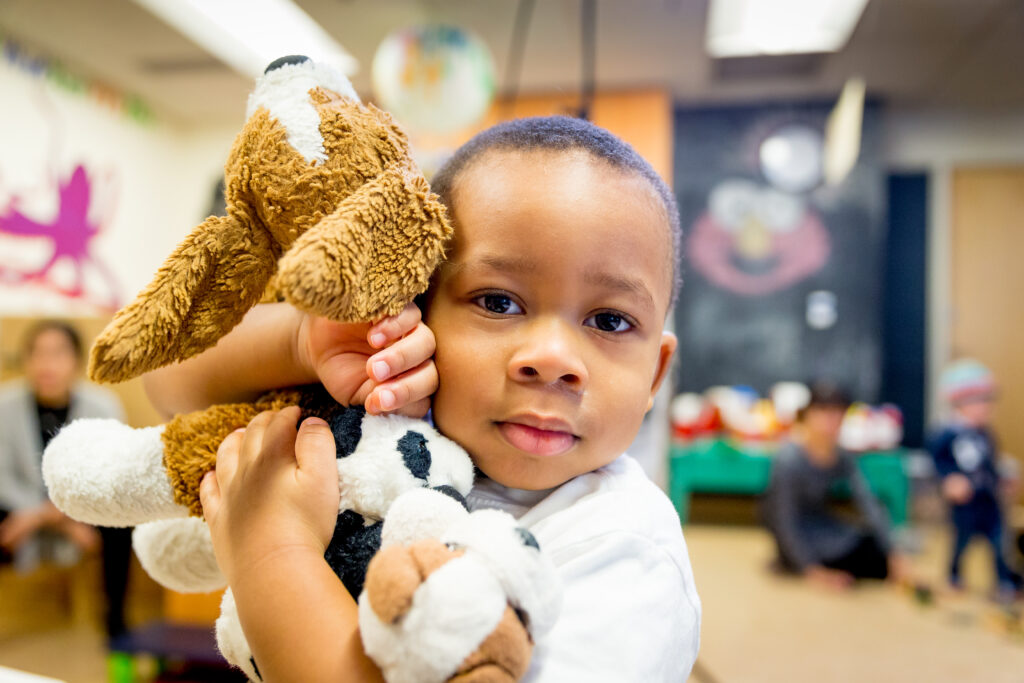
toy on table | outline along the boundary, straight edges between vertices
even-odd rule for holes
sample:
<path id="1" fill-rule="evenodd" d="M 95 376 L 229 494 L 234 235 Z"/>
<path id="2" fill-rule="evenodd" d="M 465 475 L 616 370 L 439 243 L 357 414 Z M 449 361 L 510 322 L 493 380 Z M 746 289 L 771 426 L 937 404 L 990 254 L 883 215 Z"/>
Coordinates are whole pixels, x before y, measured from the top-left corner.
<path id="1" fill-rule="evenodd" d="M 336 530 L 324 557 L 359 603 L 363 644 L 391 681 L 476 680 L 483 672 L 501 670 L 508 681 L 523 676 L 534 644 L 553 623 L 559 600 L 556 575 L 530 535 L 504 513 L 467 513 L 463 497 L 472 486 L 473 468 L 467 453 L 423 421 L 397 416 L 372 416 L 360 407 L 340 406 L 318 385 L 270 392 L 251 403 L 212 406 L 157 427 L 134 430 L 111 420 L 78 420 L 61 431 L 45 452 L 44 473 L 53 503 L 75 519 L 104 526 L 136 526 L 136 552 L 153 577 L 178 590 L 207 591 L 224 585 L 201 514 L 199 482 L 213 468 L 220 441 L 261 412 L 298 404 L 303 415 L 326 419 L 336 441 L 341 500 Z M 412 162 L 406 138 L 386 113 L 361 102 L 343 75 L 303 57 L 284 57 L 270 65 L 250 96 L 247 121 L 225 165 L 227 215 L 208 218 L 183 241 L 136 300 L 117 314 L 93 347 L 89 374 L 98 381 L 120 381 L 197 354 L 217 343 L 261 298 L 283 299 L 310 313 L 348 322 L 375 320 L 397 312 L 426 287 L 451 232 L 444 209 Z M 398 611 L 393 606 L 419 591 L 406 580 L 409 564 L 396 547 L 367 566 L 381 545 L 431 543 L 432 571 L 465 579 L 429 582 L 433 594 Z M 225 592 L 217 625 L 218 645 L 226 658 L 254 680 L 261 677 L 239 623 L 230 589 Z M 454 618 L 447 601 L 468 603 L 460 618 Z M 450 556 L 440 567 L 438 542 Z M 507 606 L 520 625 L 508 624 Z"/>
<path id="2" fill-rule="evenodd" d="M 855 403 L 848 409 L 844 418 L 839 437 L 839 445 L 848 450 L 861 452 L 891 450 L 899 446 L 903 436 L 903 417 L 899 408 L 891 404 L 874 407 L 864 403 Z"/>
<path id="3" fill-rule="evenodd" d="M 772 387 L 769 398 L 761 398 L 753 388 L 746 386 L 718 386 L 709 388 L 704 394 L 682 393 L 673 399 L 671 415 L 673 437 L 681 441 L 712 437 L 726 437 L 748 444 L 772 444 L 785 437 L 796 422 L 798 413 L 809 402 L 810 390 L 806 385 L 798 382 L 779 382 Z M 874 407 L 864 403 L 852 404 L 844 418 L 839 442 L 842 447 L 854 451 L 884 451 L 898 448 L 903 436 L 903 417 L 899 408 L 891 404 Z"/>

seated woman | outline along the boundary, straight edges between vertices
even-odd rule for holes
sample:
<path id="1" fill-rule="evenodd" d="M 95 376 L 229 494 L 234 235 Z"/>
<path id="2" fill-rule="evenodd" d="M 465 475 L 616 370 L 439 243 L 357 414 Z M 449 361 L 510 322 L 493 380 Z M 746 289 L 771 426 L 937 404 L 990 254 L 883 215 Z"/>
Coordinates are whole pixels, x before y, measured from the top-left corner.
<path id="1" fill-rule="evenodd" d="M 839 432 L 849 401 L 843 392 L 832 386 L 820 384 L 812 387 L 810 403 L 800 412 L 790 440 L 783 445 L 775 456 L 769 485 L 762 503 L 762 518 L 776 541 L 779 566 L 785 571 L 803 576 L 814 582 L 833 588 L 847 588 L 860 578 L 906 580 L 905 561 L 893 551 L 889 539 L 889 524 L 884 510 L 872 494 L 852 455 L 838 446 Z M 842 481 L 849 486 L 858 515 L 856 519 L 845 519 L 831 508 L 830 492 Z"/>
<path id="2" fill-rule="evenodd" d="M 55 320 L 40 320 L 27 331 L 22 348 L 23 379 L 0 385 L 0 565 L 11 564 L 19 571 L 32 571 L 42 560 L 64 565 L 75 563 L 82 551 L 90 551 L 101 543 L 103 555 L 104 587 L 108 598 L 107 631 L 112 638 L 124 631 L 124 600 L 130 557 L 130 529 L 96 529 L 68 518 L 49 501 L 41 472 L 42 452 L 49 441 L 64 424 L 79 417 L 122 418 L 122 408 L 115 395 L 108 391 L 79 380 L 82 363 L 83 344 L 76 330 L 66 322 Z"/>

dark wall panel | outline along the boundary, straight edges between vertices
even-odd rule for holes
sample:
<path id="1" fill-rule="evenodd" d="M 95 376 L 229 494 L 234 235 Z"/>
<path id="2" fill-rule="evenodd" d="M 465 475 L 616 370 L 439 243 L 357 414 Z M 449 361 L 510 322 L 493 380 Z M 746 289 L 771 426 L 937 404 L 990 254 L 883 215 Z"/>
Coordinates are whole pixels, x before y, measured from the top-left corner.
<path id="1" fill-rule="evenodd" d="M 777 380 L 831 379 L 847 386 L 857 399 L 877 401 L 881 382 L 881 338 L 883 258 L 885 243 L 885 180 L 881 169 L 877 109 L 866 109 L 860 159 L 852 172 L 838 187 L 829 188 L 820 183 L 820 147 L 829 106 L 808 106 L 683 109 L 676 110 L 675 188 L 685 233 L 684 282 L 675 318 L 680 341 L 677 386 L 680 391 L 699 391 L 718 384 L 748 384 L 764 394 Z"/>

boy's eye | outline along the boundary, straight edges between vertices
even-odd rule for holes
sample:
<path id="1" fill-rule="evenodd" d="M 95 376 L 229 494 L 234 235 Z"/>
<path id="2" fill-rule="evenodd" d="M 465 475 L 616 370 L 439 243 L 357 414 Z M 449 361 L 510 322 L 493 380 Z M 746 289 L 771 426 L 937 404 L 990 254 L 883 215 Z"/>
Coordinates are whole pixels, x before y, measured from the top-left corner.
<path id="1" fill-rule="evenodd" d="M 502 294 L 485 294 L 474 299 L 475 303 L 490 312 L 498 314 L 509 315 L 517 315 L 522 313 L 522 309 L 510 296 Z"/>
<path id="2" fill-rule="evenodd" d="M 633 329 L 633 324 L 622 315 L 614 313 L 606 312 L 596 314 L 585 320 L 584 324 L 606 332 L 625 332 Z"/>

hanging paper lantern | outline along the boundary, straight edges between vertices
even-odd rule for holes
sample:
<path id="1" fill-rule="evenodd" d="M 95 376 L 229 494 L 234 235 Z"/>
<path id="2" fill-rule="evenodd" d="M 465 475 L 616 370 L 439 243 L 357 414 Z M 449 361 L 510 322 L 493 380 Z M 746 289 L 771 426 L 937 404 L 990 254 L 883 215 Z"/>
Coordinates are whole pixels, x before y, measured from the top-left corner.
<path id="1" fill-rule="evenodd" d="M 375 92 L 383 108 L 389 111 L 403 124 L 417 131 L 440 133 L 456 131 L 478 121 L 488 109 L 495 92 L 493 60 L 485 43 L 460 28 L 438 25 L 413 27 L 397 31 L 386 37 L 377 49 L 372 66 L 372 79 Z"/>

